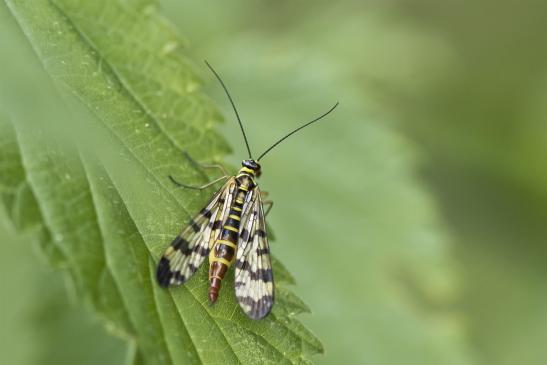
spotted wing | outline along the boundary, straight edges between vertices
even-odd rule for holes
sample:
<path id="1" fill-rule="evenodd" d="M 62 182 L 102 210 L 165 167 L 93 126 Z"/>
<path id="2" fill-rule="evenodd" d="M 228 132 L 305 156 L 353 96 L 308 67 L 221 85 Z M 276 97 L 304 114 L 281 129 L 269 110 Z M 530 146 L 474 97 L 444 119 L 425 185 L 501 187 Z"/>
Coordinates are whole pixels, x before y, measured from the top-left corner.
<path id="1" fill-rule="evenodd" d="M 213 197 L 204 209 L 200 211 L 174 240 L 166 250 L 158 263 L 157 272 L 157 280 L 161 286 L 166 287 L 173 285 L 178 285 L 188 280 L 197 270 L 209 254 L 209 252 L 215 240 L 219 235 L 222 227 L 227 217 L 236 186 L 235 179 L 231 178 L 225 184 Z"/>
<path id="2" fill-rule="evenodd" d="M 266 316 L 272 308 L 274 300 L 274 287 L 268 240 L 266 234 L 264 213 L 259 190 L 257 186 L 251 199 L 243 210 L 242 221 L 236 258 L 235 281 L 235 288 L 237 300 L 244 311 L 250 318 L 258 320 Z"/>

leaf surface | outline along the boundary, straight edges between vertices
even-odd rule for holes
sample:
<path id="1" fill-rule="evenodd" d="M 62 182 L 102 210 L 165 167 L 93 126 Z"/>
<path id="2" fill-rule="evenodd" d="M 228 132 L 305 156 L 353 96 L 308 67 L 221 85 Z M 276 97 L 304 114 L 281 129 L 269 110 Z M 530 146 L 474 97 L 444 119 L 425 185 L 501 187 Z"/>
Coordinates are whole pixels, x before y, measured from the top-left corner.
<path id="1" fill-rule="evenodd" d="M 0 161 L 0 186 L 10 194 L 5 203 L 9 210 L 34 208 L 34 214 L 23 214 L 23 220 L 43 231 L 42 245 L 51 262 L 66 269 L 78 296 L 103 318 L 110 329 L 136 346 L 133 361 L 153 364 L 206 363 L 283 363 L 306 363 L 310 355 L 323 351 L 320 342 L 294 318 L 294 314 L 308 311 L 308 307 L 284 286 L 294 280 L 277 261 L 274 268 L 279 289 L 277 302 L 271 315 L 260 321 L 251 321 L 240 311 L 233 292 L 233 273 L 227 278 L 219 301 L 212 308 L 207 301 L 207 276 L 205 266 L 186 285 L 168 290 L 160 289 L 154 281 L 155 265 L 159 256 L 189 217 L 200 209 L 213 190 L 200 193 L 176 189 L 167 177 L 172 174 L 180 181 L 198 185 L 207 180 L 207 175 L 181 154 L 183 150 L 201 161 L 217 160 L 228 151 L 227 143 L 212 129 L 219 118 L 213 106 L 200 90 L 200 83 L 184 52 L 183 44 L 170 25 L 158 15 L 152 2 L 144 1 L 5 1 L 8 7 L 53 83 L 48 96 L 57 107 L 44 113 L 40 122 L 23 106 L 9 111 L 15 130 L 3 119 L 2 149 L 10 154 Z M 21 187 L 28 193 L 14 198 L 12 191 Z"/>

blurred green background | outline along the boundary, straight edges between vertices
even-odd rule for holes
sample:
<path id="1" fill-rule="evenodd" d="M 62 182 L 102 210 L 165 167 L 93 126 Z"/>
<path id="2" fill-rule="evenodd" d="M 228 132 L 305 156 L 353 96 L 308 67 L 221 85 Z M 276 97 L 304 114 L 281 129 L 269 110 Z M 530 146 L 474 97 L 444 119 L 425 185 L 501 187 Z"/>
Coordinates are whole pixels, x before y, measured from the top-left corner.
<path id="1" fill-rule="evenodd" d="M 260 152 L 291 128 L 324 112 L 336 101 L 342 103 L 333 115 L 284 143 L 263 160 L 262 189 L 269 191 L 276 205 L 268 218 L 277 236 L 271 248 L 297 279 L 296 293 L 311 306 L 313 314 L 300 317 L 324 343 L 325 355 L 314 358 L 320 364 L 544 364 L 547 358 L 547 290 L 545 286 L 547 225 L 547 43 L 547 4 L 543 1 L 483 1 L 467 2 L 422 0 L 364 1 L 188 1 L 159 1 L 160 10 L 189 42 L 190 52 L 210 94 L 227 120 L 220 130 L 231 143 L 235 153 L 227 160 L 235 165 L 245 156 L 244 145 L 228 103 L 219 86 L 200 62 L 207 58 L 224 77 L 241 112 L 254 153 Z M 66 298 L 61 274 L 49 272 L 25 244 L 29 237 L 20 237 L 2 218 L 1 241 L 2 325 L 0 329 L 2 363 L 121 363 L 125 352 L 122 342 L 107 335 L 96 321 Z M 1 52 L 10 64 L 38 61 L 19 60 L 7 42 Z M 49 341 L 66 341 L 69 351 L 56 351 Z M 84 346 L 91 341 L 105 351 L 97 353 Z M 47 311 L 49 323 L 45 332 L 43 316 Z M 3 26 L 13 26 L 7 14 Z"/>

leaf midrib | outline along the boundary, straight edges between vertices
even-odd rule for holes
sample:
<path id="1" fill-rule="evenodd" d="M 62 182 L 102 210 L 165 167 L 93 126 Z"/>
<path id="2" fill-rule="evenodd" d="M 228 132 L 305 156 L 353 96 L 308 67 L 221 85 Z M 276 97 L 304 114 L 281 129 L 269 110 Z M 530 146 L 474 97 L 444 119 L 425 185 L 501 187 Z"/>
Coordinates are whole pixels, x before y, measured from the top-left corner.
<path id="1" fill-rule="evenodd" d="M 99 49 L 95 43 L 79 28 L 70 16 L 53 0 L 49 0 L 49 2 L 67 21 L 73 28 L 81 39 L 84 44 L 94 51 L 95 51 L 100 60 L 104 61 L 115 77 L 119 81 L 122 86 L 128 93 L 128 94 L 144 112 L 156 125 L 162 133 L 173 146 L 175 149 L 179 149 L 177 142 L 162 128 L 162 124 L 158 121 L 151 110 L 146 107 L 146 103 L 141 100 L 136 93 L 115 66 L 112 65 Z"/>
<path id="2" fill-rule="evenodd" d="M 102 53 L 96 47 L 91 40 L 86 37 L 75 24 L 70 17 L 63 12 L 62 9 L 51 0 L 48 1 L 63 18 L 70 24 L 81 39 L 83 43 L 87 45 L 92 50 L 96 52 L 98 56 L 99 64 L 104 62 L 113 75 L 127 93 L 131 98 L 152 122 L 154 122 L 161 132 L 174 147 L 179 148 L 172 138 L 163 129 L 160 124 L 152 114 L 150 114 L 133 92 L 118 74 L 113 66 L 103 57 Z M 147 167 L 145 163 L 135 155 L 132 150 L 114 131 L 107 122 L 106 122 L 91 108 L 87 104 L 83 98 L 78 93 L 74 93 L 80 101 L 110 132 L 130 154 L 152 177 L 177 203 L 187 216 L 190 216 L 189 211 L 183 204 L 179 202 L 173 192 L 167 188 Z M 47 58 L 42 56 L 39 51 L 31 41 L 29 43 L 43 65 L 47 75 L 54 81 L 52 75 L 48 72 L 44 62 Z M 11 5 L 7 3 L 8 8 L 25 35 L 29 38 L 24 26 L 21 23 Z M 101 67 L 102 72 L 104 72 Z"/>
<path id="3" fill-rule="evenodd" d="M 67 14 L 53 1 L 49 0 L 49 2 L 66 20 L 70 24 L 81 39 L 84 44 L 88 46 L 91 50 L 95 51 L 99 59 L 104 62 L 113 75 L 130 97 L 153 123 L 154 122 L 161 132 L 175 149 L 178 149 L 178 146 L 171 136 L 163 129 L 161 124 L 141 101 L 133 90 L 125 81 L 123 77 L 119 74 L 114 66 L 104 57 L 92 40 L 87 37 Z M 172 190 L 168 189 L 165 185 L 147 166 L 118 135 L 114 131 L 109 124 L 105 121 L 89 107 L 79 94 L 75 94 L 85 107 L 102 122 L 102 123 L 130 154 L 156 181 L 177 203 L 188 217 L 190 214 L 188 208 L 179 202 Z"/>

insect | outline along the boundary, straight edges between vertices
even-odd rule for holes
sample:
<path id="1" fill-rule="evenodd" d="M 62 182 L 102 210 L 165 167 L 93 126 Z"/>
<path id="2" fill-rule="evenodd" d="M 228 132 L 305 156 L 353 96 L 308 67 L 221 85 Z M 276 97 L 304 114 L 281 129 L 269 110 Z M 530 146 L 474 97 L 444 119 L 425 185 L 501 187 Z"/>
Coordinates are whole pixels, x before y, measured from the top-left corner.
<path id="1" fill-rule="evenodd" d="M 224 185 L 213 196 L 209 202 L 188 224 L 165 251 L 158 264 L 157 271 L 157 280 L 162 287 L 179 285 L 189 280 L 208 256 L 209 260 L 209 300 L 212 305 L 217 299 L 222 281 L 231 264 L 235 261 L 235 292 L 239 305 L 250 318 L 257 320 L 266 316 L 270 311 L 274 302 L 274 286 L 263 204 L 262 195 L 256 180 L 261 174 L 261 166 L 259 162 L 264 156 L 285 139 L 305 127 L 321 119 L 334 110 L 338 104 L 337 102 L 329 111 L 289 133 L 275 143 L 257 158 L 253 159 L 247 138 L 238 112 L 227 88 L 218 74 L 206 60 L 206 64 L 221 84 L 231 104 L 237 118 L 249 155 L 249 159 L 243 160 L 241 168 L 237 174 L 231 177 L 227 174 L 201 187 L 189 186 L 178 182 L 170 176 L 169 177 L 177 186 L 201 190 L 225 179 Z M 224 170 L 220 165 L 206 165 L 202 167 L 217 167 Z"/>

